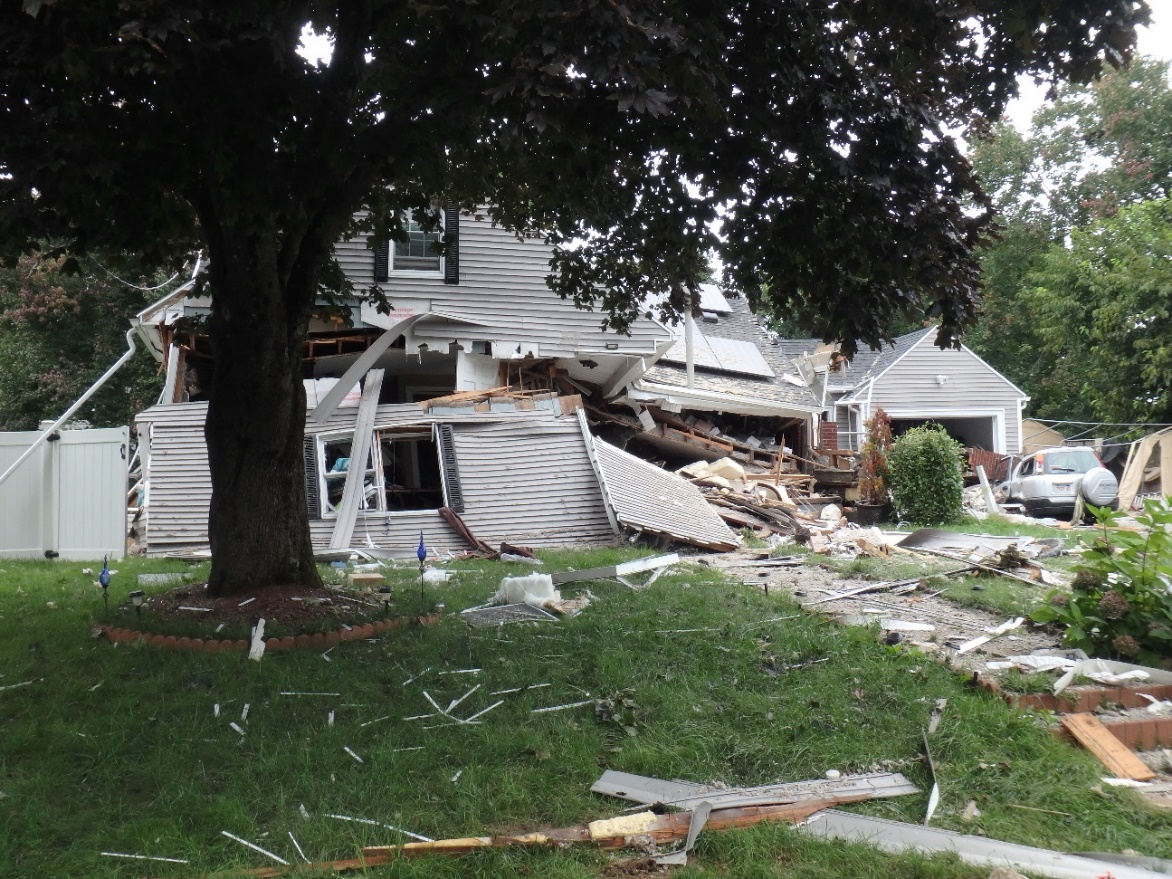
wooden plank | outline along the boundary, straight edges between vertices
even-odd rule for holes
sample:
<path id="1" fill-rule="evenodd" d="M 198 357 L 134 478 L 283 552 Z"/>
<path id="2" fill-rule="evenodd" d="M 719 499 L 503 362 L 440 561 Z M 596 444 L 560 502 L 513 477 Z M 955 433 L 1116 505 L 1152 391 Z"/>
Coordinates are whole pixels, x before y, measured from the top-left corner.
<path id="1" fill-rule="evenodd" d="M 364 497 L 366 468 L 370 453 L 378 402 L 385 370 L 372 368 L 367 375 L 361 398 L 351 445 L 350 465 L 346 477 L 343 493 L 330 543 L 330 549 L 347 548 L 350 543 L 359 508 Z M 375 477 L 376 486 L 382 484 L 381 474 L 376 472 Z"/>
<path id="2" fill-rule="evenodd" d="M 1115 777 L 1130 779 L 1136 781 L 1148 781 L 1155 777 L 1155 773 L 1126 748 L 1095 715 L 1087 713 L 1062 715 L 1061 720 L 1063 725 L 1077 741 L 1089 750 L 1110 770 Z"/>

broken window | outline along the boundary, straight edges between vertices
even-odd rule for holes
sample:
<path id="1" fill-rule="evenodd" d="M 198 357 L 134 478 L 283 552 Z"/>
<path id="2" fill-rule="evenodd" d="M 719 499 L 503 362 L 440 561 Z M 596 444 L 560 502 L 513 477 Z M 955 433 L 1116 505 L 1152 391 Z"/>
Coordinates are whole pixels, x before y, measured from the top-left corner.
<path id="1" fill-rule="evenodd" d="M 366 460 L 363 484 L 364 490 L 359 510 L 371 513 L 416 510 L 433 510 L 445 505 L 445 490 L 438 447 L 432 429 L 408 429 L 377 431 Z M 309 493 L 311 510 L 317 511 L 312 483 L 316 482 L 321 518 L 335 517 L 343 497 L 348 474 L 355 465 L 351 457 L 353 433 L 321 435 L 316 438 L 316 475 L 307 461 L 307 478 L 311 483 Z"/>
<path id="2" fill-rule="evenodd" d="M 438 449 L 431 432 L 413 433 L 380 432 L 379 443 L 384 490 L 384 509 L 388 511 L 436 509 L 444 505 L 444 495 L 440 472 Z"/>
<path id="3" fill-rule="evenodd" d="M 334 516 L 341 502 L 348 473 L 354 465 L 351 458 L 352 434 L 321 437 L 320 456 L 321 492 L 323 516 Z M 380 509 L 378 500 L 381 484 L 372 447 L 365 465 L 363 500 L 358 509 Z"/>

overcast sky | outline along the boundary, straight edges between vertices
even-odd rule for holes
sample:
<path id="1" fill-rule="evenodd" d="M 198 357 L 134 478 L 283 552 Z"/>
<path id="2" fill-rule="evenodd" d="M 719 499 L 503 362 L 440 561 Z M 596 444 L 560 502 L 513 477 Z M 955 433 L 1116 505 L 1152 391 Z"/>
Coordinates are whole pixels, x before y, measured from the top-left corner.
<path id="1" fill-rule="evenodd" d="M 1166 60 L 1172 60 L 1172 0 L 1148 0 L 1151 11 L 1152 23 L 1150 27 L 1138 29 L 1138 53 Z M 1013 102 L 1007 110 L 1007 114 L 1015 126 L 1022 131 L 1027 130 L 1032 113 L 1044 102 L 1044 87 L 1037 86 L 1027 78 L 1021 82 L 1021 97 Z"/>

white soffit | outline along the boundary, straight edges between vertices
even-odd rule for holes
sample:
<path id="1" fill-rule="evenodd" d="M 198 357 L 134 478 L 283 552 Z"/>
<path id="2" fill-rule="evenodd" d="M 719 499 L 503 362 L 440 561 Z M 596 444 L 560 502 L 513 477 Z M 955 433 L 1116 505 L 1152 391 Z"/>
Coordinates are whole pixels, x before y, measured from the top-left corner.
<path id="1" fill-rule="evenodd" d="M 712 337 L 697 332 L 694 337 L 694 364 L 700 367 L 766 378 L 773 378 L 775 374 L 765 360 L 761 352 L 753 342 Z M 686 345 L 682 339 L 677 341 L 662 359 L 669 362 L 686 363 Z"/>

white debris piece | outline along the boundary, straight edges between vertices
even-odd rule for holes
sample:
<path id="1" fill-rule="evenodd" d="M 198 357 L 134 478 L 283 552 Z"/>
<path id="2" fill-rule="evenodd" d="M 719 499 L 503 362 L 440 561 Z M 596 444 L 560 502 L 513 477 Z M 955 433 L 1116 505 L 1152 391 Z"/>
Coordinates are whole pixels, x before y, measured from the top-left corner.
<path id="1" fill-rule="evenodd" d="M 424 571 L 422 579 L 425 585 L 439 585 L 444 584 L 454 578 L 455 574 L 447 570 L 436 568 L 429 568 Z"/>
<path id="2" fill-rule="evenodd" d="M 241 844 L 266 856 L 283 865 L 288 866 L 288 862 L 277 855 L 258 846 L 227 831 L 220 831 L 223 835 Z"/>
<path id="3" fill-rule="evenodd" d="M 264 628 L 265 622 L 264 618 L 260 618 L 257 623 L 252 632 L 251 644 L 248 657 L 251 660 L 259 662 L 263 656 L 266 646 L 264 638 Z"/>

